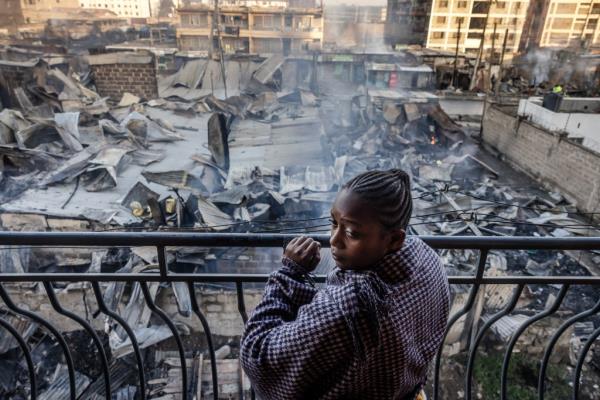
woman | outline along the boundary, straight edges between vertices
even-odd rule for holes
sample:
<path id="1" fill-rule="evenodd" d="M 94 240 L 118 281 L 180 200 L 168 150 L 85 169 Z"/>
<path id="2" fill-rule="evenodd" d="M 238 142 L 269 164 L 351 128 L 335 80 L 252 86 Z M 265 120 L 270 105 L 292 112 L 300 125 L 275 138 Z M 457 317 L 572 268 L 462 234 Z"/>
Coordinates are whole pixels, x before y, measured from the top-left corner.
<path id="1" fill-rule="evenodd" d="M 412 203 L 409 176 L 400 170 L 366 172 L 354 178 L 342 187 L 331 209 L 331 250 L 336 266 L 322 289 L 315 288 L 309 276 L 320 261 L 320 244 L 306 236 L 292 240 L 285 249 L 282 268 L 272 274 L 268 280 L 263 298 L 247 322 L 241 345 L 241 363 L 260 399 L 415 399 L 425 382 L 428 366 L 441 343 L 447 321 L 449 306 L 448 281 L 441 261 L 435 252 L 419 239 L 405 235 L 412 210 Z"/>

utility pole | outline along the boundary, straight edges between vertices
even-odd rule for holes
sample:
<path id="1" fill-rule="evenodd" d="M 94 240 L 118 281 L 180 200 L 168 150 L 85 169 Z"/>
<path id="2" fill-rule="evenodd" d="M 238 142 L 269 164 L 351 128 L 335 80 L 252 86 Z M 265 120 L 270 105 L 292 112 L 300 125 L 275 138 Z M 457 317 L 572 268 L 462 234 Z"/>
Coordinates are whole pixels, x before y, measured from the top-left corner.
<path id="1" fill-rule="evenodd" d="M 456 90 L 457 84 L 457 66 L 458 56 L 460 41 L 461 29 L 462 21 L 463 17 L 459 17 L 458 20 L 458 30 L 457 35 L 456 46 L 454 64 L 452 81 L 452 85 Z"/>
<path id="2" fill-rule="evenodd" d="M 213 52 L 214 36 L 215 24 L 217 12 L 217 0 L 214 0 L 214 8 L 213 12 L 211 16 L 211 21 L 209 35 L 208 57 L 209 61 L 213 59 Z"/>
<path id="3" fill-rule="evenodd" d="M 510 29 L 506 28 L 504 37 L 503 42 L 501 55 L 499 63 L 498 79 L 496 83 L 496 87 L 494 89 L 495 95 L 498 96 L 499 83 L 502 79 L 503 62 L 505 54 L 507 43 L 507 39 L 509 30 Z"/>
<path id="4" fill-rule="evenodd" d="M 493 28 L 492 40 L 492 44 L 491 51 L 489 59 L 488 72 L 489 79 L 491 80 L 491 77 L 492 65 L 494 61 L 495 45 L 495 40 L 496 34 L 497 24 L 495 21 Z M 491 89 L 492 89 L 493 92 L 493 86 Z"/>
<path id="5" fill-rule="evenodd" d="M 488 8 L 484 22 L 483 31 L 477 58 L 475 64 L 474 69 L 469 87 L 469 90 L 473 90 L 475 86 L 477 73 L 481 59 L 483 54 L 483 50 L 485 41 L 485 37 L 486 29 L 492 5 L 496 1 L 490 0 Z"/>
<path id="6" fill-rule="evenodd" d="M 223 48 L 220 30 L 220 12 L 218 2 L 218 0 L 214 0 L 215 2 L 215 13 L 214 13 L 216 21 L 216 25 L 217 39 L 219 50 L 219 56 L 221 69 L 221 73 L 224 87 L 225 100 L 228 97 L 227 92 L 226 74 L 224 61 L 224 57 Z"/>

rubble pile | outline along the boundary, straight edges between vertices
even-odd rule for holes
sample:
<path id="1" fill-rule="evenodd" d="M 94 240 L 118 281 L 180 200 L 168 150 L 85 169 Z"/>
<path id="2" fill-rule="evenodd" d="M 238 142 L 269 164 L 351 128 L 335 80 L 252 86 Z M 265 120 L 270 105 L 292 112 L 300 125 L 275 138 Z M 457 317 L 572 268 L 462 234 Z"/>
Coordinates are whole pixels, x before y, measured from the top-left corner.
<path id="1" fill-rule="evenodd" d="M 126 92 L 118 103 L 99 96 L 86 75 L 65 74 L 56 69 L 48 69 L 44 85 L 32 84 L 16 93 L 22 108 L 0 110 L 0 152 L 2 163 L 0 202 L 3 227 L 30 228 L 31 214 L 44 216 L 39 230 L 51 226 L 49 221 L 57 218 L 85 221 L 89 230 L 188 230 L 214 232 L 328 233 L 329 209 L 341 185 L 356 174 L 371 169 L 403 168 L 412 178 L 414 211 L 408 233 L 417 235 L 588 236 L 600 234 L 597 227 L 577 212 L 576 206 L 560 194 L 543 191 L 478 147 L 443 110 L 432 95 L 417 100 L 371 93 L 363 87 L 355 95 L 341 96 L 316 90 L 313 79 L 299 80 L 296 88 L 286 89 L 285 59 L 277 56 L 244 68 L 228 66 L 221 70 L 239 70 L 233 87 L 226 77 L 222 86 L 207 71 L 221 71 L 210 63 L 192 63 L 165 81 L 170 96 L 145 100 Z M 177 357 L 163 351 L 173 350 L 172 332 L 150 312 L 138 283 L 105 284 L 102 289 L 109 310 L 118 310 L 132 328 L 149 363 L 150 398 L 176 398 L 182 371 Z M 4 272 L 88 271 L 93 272 L 144 272 L 158 269 L 155 248 L 61 249 L 1 249 Z M 543 275 L 596 273 L 600 265 L 600 254 L 512 251 L 489 254 L 489 273 Z M 96 302 L 88 308 L 85 298 L 94 296 L 89 285 L 71 284 L 56 288 L 62 293 L 83 296 L 86 311 L 103 334 L 119 398 L 133 398 L 138 386 L 132 347 L 124 331 L 115 322 L 96 313 Z M 280 250 L 259 259 L 253 249 L 168 248 L 168 265 L 171 270 L 191 272 L 227 271 L 227 266 L 243 260 L 243 272 L 268 272 L 277 266 Z M 39 327 L 7 314 L 32 346 L 42 398 L 57 398 L 68 389 L 63 358 L 55 342 Z M 186 285 L 151 283 L 150 292 L 161 308 L 173 305 L 168 313 L 184 336 L 192 337 L 192 308 Z M 27 397 L 27 368 L 14 362 L 17 346 L 4 331 L 0 356 L 20 372 L 0 381 L 0 396 Z M 84 399 L 102 395 L 104 389 L 96 357 L 80 358 L 76 366 L 78 386 Z M 449 275 L 472 275 L 477 267 L 476 251 L 441 250 Z M 209 391 L 202 353 L 187 353 L 195 391 Z M 580 311 L 597 301 L 597 293 L 575 288 L 565 302 L 568 312 Z M 556 288 L 542 287 L 525 294 L 523 307 L 529 311 L 542 309 Z M 481 308 L 491 311 L 501 308 L 506 297 L 495 292 L 506 288 L 490 287 Z M 97 353 L 88 337 L 73 339 L 88 354 Z M 334 266 L 326 249 L 317 273 L 325 273 Z M 232 357 L 220 361 L 223 369 L 233 373 Z M 10 290 L 38 293 L 40 288 L 14 286 Z M 457 299 L 465 295 L 463 288 L 453 287 Z M 233 94 L 225 99 L 226 86 Z"/>

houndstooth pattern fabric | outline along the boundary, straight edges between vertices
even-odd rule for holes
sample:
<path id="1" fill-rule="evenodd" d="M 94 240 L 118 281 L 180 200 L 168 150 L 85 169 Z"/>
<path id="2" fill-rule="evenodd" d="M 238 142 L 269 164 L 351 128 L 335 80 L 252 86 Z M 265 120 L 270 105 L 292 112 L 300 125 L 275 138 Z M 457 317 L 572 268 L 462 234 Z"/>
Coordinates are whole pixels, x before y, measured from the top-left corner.
<path id="1" fill-rule="evenodd" d="M 361 272 L 336 268 L 330 273 L 323 288 L 317 290 L 307 279 L 302 267 L 285 258 L 282 268 L 270 276 L 262 299 L 247 322 L 241 345 L 241 363 L 260 399 L 268 400 L 309 399 L 406 399 L 420 385 L 424 384 L 428 366 L 440 344 L 447 321 L 449 309 L 449 291 L 447 278 L 441 260 L 432 249 L 416 237 L 408 237 L 401 251 L 387 256 L 373 269 Z"/>

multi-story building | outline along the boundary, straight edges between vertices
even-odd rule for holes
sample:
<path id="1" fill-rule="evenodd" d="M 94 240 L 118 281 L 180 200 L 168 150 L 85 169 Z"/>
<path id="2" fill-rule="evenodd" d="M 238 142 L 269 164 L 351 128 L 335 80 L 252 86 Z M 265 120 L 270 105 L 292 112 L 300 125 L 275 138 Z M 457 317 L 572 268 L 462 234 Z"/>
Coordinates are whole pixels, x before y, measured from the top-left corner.
<path id="1" fill-rule="evenodd" d="M 496 56 L 501 53 L 504 40 L 506 35 L 506 53 L 508 57 L 518 50 L 522 31 L 526 19 L 529 0 L 500 0 L 496 1 L 484 0 L 433 0 L 427 36 L 427 47 L 432 49 L 456 51 L 457 43 L 459 52 L 474 54 L 478 53 L 482 39 L 484 54 L 490 54 L 493 45 Z M 494 25 L 497 29 L 494 37 Z M 485 39 L 483 37 L 485 29 Z"/>
<path id="2" fill-rule="evenodd" d="M 588 0 L 531 0 L 528 12 L 527 21 L 521 40 L 520 50 L 524 51 L 537 47 L 564 47 L 568 46 L 581 47 L 600 46 L 600 40 L 600 1 Z"/>
<path id="3" fill-rule="evenodd" d="M 413 45 L 411 44 L 425 45 L 427 37 L 427 29 L 429 22 L 429 16 L 432 0 L 423 0 L 419 1 L 411 0 L 387 0 L 387 11 L 385 27 L 385 43 L 392 45 Z"/>
<path id="4" fill-rule="evenodd" d="M 4 26 L 10 29 L 17 29 L 20 25 L 27 24 L 32 24 L 45 23 L 51 15 L 52 11 L 74 9 L 78 8 L 79 4 L 78 0 L 5 0 L 0 8 L 0 26 Z"/>
<path id="5" fill-rule="evenodd" d="M 157 15 L 159 2 L 146 0 L 79 0 L 80 6 L 83 8 L 90 8 L 110 10 L 119 16 L 127 18 L 148 18 L 152 15 Z"/>
<path id="6" fill-rule="evenodd" d="M 208 51 L 218 48 L 217 31 L 220 35 L 223 50 L 227 53 L 241 52 L 252 53 L 281 53 L 286 54 L 303 52 L 307 49 L 321 46 L 323 35 L 323 13 L 321 8 L 262 7 L 228 6 L 219 7 L 218 14 L 218 24 L 212 24 L 215 17 L 215 8 L 204 5 L 195 5 L 178 9 L 180 21 L 177 31 L 178 46 L 181 50 Z"/>

